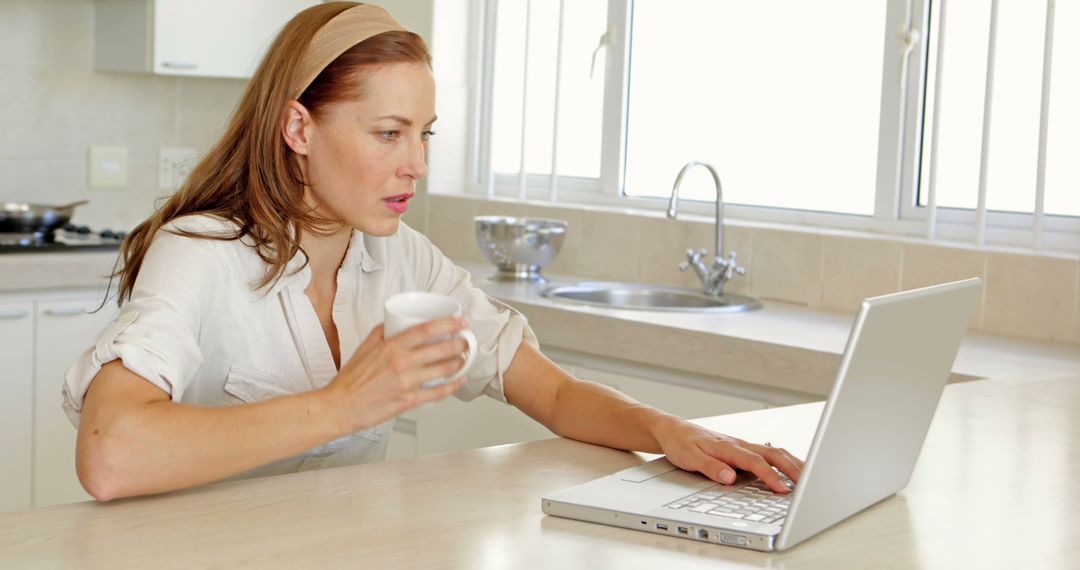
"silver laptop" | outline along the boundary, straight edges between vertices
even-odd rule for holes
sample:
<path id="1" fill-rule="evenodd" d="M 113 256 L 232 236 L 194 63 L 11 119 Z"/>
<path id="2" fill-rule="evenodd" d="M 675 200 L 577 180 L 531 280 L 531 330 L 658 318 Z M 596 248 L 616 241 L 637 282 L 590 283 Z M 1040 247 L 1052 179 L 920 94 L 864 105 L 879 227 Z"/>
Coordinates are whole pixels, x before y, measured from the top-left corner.
<path id="1" fill-rule="evenodd" d="M 719 485 L 697 473 L 683 471 L 662 458 L 543 497 L 542 508 L 546 514 L 702 541 L 765 551 L 783 550 L 795 545 L 906 487 L 981 290 L 981 279 L 972 279 L 866 299 L 856 317 L 834 385 L 828 398 L 799 481 L 793 493 L 782 495 L 771 493 L 758 478 L 742 474 L 733 485 Z"/>

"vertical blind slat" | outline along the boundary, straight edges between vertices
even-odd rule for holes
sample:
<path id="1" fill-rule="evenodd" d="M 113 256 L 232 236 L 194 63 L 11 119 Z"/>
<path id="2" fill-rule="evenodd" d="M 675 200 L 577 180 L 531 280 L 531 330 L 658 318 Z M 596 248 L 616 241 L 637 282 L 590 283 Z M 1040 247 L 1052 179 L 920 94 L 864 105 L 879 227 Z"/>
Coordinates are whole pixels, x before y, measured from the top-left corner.
<path id="1" fill-rule="evenodd" d="M 551 145 L 551 161 L 549 181 L 549 201 L 555 203 L 557 199 L 559 177 L 557 173 L 557 158 L 560 110 L 561 97 L 560 90 L 562 71 L 561 67 L 563 46 L 564 24 L 565 0 L 560 0 L 559 9 L 558 28 L 556 42 L 556 63 L 554 89 L 553 127 Z"/>
<path id="2" fill-rule="evenodd" d="M 992 99 L 996 40 L 997 36 L 998 0 L 991 0 L 991 8 L 990 27 L 988 41 L 982 132 L 982 138 L 980 156 L 980 169 L 975 227 L 975 243 L 982 246 L 985 242 L 987 212 L 986 203 L 988 162 L 988 154 L 991 131 Z"/>
<path id="3" fill-rule="evenodd" d="M 483 126 L 486 146 L 487 184 L 486 192 L 489 199 L 495 197 L 495 172 L 491 153 L 493 135 L 494 99 L 494 73 L 480 75 L 487 78 L 482 83 L 483 96 L 482 94 L 483 106 L 487 108 L 480 111 L 486 115 Z M 497 14 L 498 4 L 497 0 L 488 0 L 482 3 L 485 35 L 483 43 L 482 69 L 494 69 Z"/>
<path id="4" fill-rule="evenodd" d="M 526 0 L 526 11 L 524 37 L 524 45 L 522 99 L 521 128 L 520 156 L 519 171 L 519 200 L 524 201 L 527 195 L 526 152 L 527 128 L 527 105 L 529 85 L 529 66 L 530 34 L 532 10 L 532 0 Z"/>
<path id="5" fill-rule="evenodd" d="M 1052 69 L 1053 42 L 1055 11 L 1055 0 L 1048 0 L 1047 5 L 1044 44 L 1044 57 L 1042 73 L 1041 98 L 1038 152 L 1033 237 L 1033 246 L 1037 250 L 1042 248 L 1044 224 L 1044 203 L 1048 125 L 1050 108 L 1050 93 Z"/>
<path id="6" fill-rule="evenodd" d="M 945 45 L 945 22 L 946 0 L 940 0 L 936 3 L 939 5 L 937 19 L 937 38 L 934 83 L 934 94 L 932 114 L 933 127 L 931 134 L 931 141 L 927 206 L 927 220 L 926 235 L 928 239 L 934 239 L 936 234 L 937 212 L 937 172 L 939 148 L 938 144 L 940 128 L 940 108 L 941 104 L 943 68 Z"/>

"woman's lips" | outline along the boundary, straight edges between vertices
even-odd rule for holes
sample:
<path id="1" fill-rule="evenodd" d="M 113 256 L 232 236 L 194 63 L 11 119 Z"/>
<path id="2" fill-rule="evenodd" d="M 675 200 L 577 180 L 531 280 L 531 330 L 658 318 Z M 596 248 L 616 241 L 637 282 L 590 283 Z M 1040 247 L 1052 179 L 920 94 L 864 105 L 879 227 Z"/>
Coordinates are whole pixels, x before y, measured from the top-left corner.
<path id="1" fill-rule="evenodd" d="M 408 200 L 412 198 L 414 194 L 408 193 L 382 199 L 385 205 L 396 213 L 401 214 L 405 213 L 408 207 Z"/>

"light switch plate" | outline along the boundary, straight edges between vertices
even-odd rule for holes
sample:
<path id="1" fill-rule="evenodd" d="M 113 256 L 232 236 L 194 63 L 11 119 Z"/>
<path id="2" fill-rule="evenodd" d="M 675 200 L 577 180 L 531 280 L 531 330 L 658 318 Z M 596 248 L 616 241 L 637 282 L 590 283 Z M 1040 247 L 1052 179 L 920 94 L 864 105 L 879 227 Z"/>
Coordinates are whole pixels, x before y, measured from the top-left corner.
<path id="1" fill-rule="evenodd" d="M 97 189 L 114 189 L 127 187 L 128 165 L 127 147 L 117 146 L 91 145 L 89 149 L 88 165 L 89 169 L 89 187 Z"/>
<path id="2" fill-rule="evenodd" d="M 183 147 L 184 148 L 161 148 L 159 152 L 159 173 L 158 177 L 159 189 L 174 191 L 179 188 L 197 163 L 196 149 Z"/>

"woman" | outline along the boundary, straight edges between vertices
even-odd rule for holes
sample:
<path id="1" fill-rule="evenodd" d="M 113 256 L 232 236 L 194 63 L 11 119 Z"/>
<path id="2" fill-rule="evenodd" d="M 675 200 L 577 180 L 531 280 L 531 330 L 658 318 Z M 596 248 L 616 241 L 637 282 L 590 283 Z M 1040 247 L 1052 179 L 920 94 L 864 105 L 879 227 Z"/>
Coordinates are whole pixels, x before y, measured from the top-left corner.
<path id="1" fill-rule="evenodd" d="M 417 406 L 455 394 L 466 401 L 482 393 L 509 402 L 559 435 L 608 446 L 666 454 L 675 465 L 730 483 L 736 468 L 751 470 L 779 492 L 788 490 L 773 465 L 796 481 L 803 464 L 785 451 L 716 434 L 633 401 L 606 387 L 572 378 L 543 356 L 523 316 L 472 287 L 467 277 L 422 236 L 399 222 L 418 180 L 426 174 L 425 153 L 435 116 L 433 79 L 426 45 L 379 7 L 339 1 L 306 9 L 284 27 L 251 81 L 222 139 L 193 171 L 183 188 L 124 241 L 120 277 L 120 315 L 66 374 L 63 405 L 78 428 L 76 467 L 83 486 L 98 500 L 168 491 L 228 478 L 298 471 L 384 459 L 393 417 Z M 435 320 L 387 339 L 382 335 L 383 303 L 392 294 L 413 289 L 440 292 L 461 301 L 466 317 Z M 420 385 L 458 371 L 465 345 L 460 339 L 429 342 L 469 326 L 479 339 L 479 355 L 465 377 L 434 388 Z"/>

